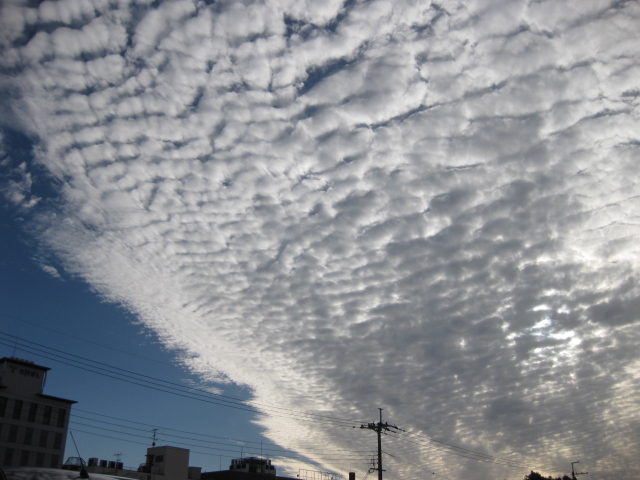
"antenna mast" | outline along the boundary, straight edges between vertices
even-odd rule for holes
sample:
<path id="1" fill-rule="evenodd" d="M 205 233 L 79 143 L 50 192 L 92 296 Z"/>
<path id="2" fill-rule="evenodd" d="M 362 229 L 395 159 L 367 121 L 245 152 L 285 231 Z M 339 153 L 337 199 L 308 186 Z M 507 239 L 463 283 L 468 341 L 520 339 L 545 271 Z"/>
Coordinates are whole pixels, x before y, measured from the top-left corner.
<path id="1" fill-rule="evenodd" d="M 79 478 L 87 479 L 90 478 L 88 473 L 84 465 L 84 461 L 81 456 L 74 437 L 72 431 L 69 431 L 69 435 L 70 434 L 78 456 L 80 460 L 81 468 L 80 475 L 79 473 Z"/>
<path id="2" fill-rule="evenodd" d="M 116 458 L 116 468 L 115 473 L 117 476 L 118 472 L 118 466 L 120 462 L 120 460 L 123 454 L 121 453 L 115 453 L 114 455 Z"/>

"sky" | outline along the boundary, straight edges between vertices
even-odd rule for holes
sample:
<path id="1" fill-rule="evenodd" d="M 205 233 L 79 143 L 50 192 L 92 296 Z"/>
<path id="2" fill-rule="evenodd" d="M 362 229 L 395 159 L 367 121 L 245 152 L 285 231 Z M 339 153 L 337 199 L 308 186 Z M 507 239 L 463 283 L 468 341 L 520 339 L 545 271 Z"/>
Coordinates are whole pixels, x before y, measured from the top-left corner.
<path id="1" fill-rule="evenodd" d="M 79 400 L 70 428 L 101 459 L 118 451 L 143 462 L 144 446 L 123 443 L 125 425 L 224 437 L 223 445 L 192 448 L 210 455 L 192 456 L 206 471 L 267 446 L 279 472 L 295 476 L 301 469 L 367 475 L 377 435 L 363 426 L 380 420 L 398 426 L 383 437 L 385 478 L 519 479 L 533 469 L 546 475 L 566 475 L 576 460 L 589 479 L 631 479 L 640 477 L 640 190 L 636 165 L 640 150 L 640 2 L 622 0 L 5 0 L 0 6 L 1 354 L 23 356 L 52 367 L 47 392 Z M 173 383 L 144 388 L 141 375 Z"/>

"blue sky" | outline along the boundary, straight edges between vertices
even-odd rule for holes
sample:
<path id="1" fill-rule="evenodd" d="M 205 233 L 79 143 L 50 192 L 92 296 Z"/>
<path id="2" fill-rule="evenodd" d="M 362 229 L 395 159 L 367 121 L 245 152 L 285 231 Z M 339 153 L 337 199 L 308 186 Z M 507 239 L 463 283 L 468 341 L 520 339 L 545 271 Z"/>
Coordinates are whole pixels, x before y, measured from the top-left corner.
<path id="1" fill-rule="evenodd" d="M 63 279 L 53 278 L 35 263 L 31 252 L 18 238 L 15 221 L 2 212 L 2 283 L 1 287 L 2 321 L 1 355 L 27 359 L 51 368 L 44 393 L 78 401 L 73 410 L 70 427 L 81 455 L 85 458 L 94 457 L 110 460 L 116 459 L 114 453 L 121 453 L 125 465 L 135 467 L 144 462 L 146 450 L 151 444 L 155 429 L 157 444 L 181 446 L 192 450 L 191 463 L 208 471 L 227 467 L 231 458 L 237 458 L 244 452 L 255 454 L 260 452 L 260 442 L 264 444 L 263 453 L 274 450 L 251 423 L 253 416 L 250 412 L 218 406 L 207 401 L 194 400 L 142 386 L 140 381 L 125 372 L 131 372 L 179 385 L 200 385 L 198 377 L 190 374 L 175 361 L 175 353 L 167 351 L 153 334 L 139 325 L 134 318 L 119 306 L 103 302 L 87 285 L 72 278 Z M 225 394 L 241 400 L 249 397 L 245 389 L 228 385 Z M 106 366 L 121 369 L 134 383 L 125 381 L 107 371 L 95 369 Z M 66 457 L 78 455 L 70 437 L 66 449 Z M 84 358 L 104 365 L 89 363 Z"/>
<path id="2" fill-rule="evenodd" d="M 71 381 L 71 368 L 53 365 L 51 388 L 82 402 L 90 412 L 162 427 L 277 445 L 294 454 L 276 459 L 279 467 L 293 475 L 300 469 L 366 473 L 375 441 L 373 433 L 350 427 L 377 420 L 378 408 L 405 432 L 385 437 L 385 471 L 394 479 L 425 471 L 448 477 L 520 478 L 533 468 L 547 475 L 564 475 L 575 460 L 595 478 L 636 479 L 640 441 L 639 381 L 638 187 L 639 3 L 607 0 L 337 1 L 65 0 L 36 4 L 12 0 L 0 6 L 0 159 L 3 205 L 3 332 L 53 348 L 57 345 L 84 358 L 251 402 L 253 413 L 159 393 L 79 371 L 84 381 Z M 141 456 L 144 448 L 93 437 L 85 457 L 126 453 L 125 463 Z"/>

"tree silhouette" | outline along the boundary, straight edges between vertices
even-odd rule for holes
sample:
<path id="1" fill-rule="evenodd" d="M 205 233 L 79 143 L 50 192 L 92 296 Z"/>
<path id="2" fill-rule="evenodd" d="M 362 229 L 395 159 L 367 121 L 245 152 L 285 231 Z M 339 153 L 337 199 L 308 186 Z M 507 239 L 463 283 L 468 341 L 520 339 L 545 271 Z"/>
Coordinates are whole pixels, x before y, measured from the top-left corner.
<path id="1" fill-rule="evenodd" d="M 541 475 L 541 474 L 537 472 L 531 471 L 531 473 L 527 475 L 525 475 L 523 480 L 572 480 L 570 476 L 565 475 L 561 477 L 556 477 L 556 478 L 549 476 L 550 477 L 545 477 Z"/>

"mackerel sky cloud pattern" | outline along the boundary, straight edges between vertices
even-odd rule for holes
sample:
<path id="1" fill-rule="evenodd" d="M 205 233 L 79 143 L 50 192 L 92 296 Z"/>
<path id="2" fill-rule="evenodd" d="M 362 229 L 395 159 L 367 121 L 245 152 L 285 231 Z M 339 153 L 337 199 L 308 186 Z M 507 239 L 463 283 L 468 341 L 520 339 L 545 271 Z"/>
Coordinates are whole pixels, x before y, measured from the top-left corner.
<path id="1" fill-rule="evenodd" d="M 48 256 L 48 271 L 81 277 L 106 299 L 123 304 L 203 377 L 249 385 L 257 402 L 347 418 L 375 420 L 380 406 L 389 420 L 412 432 L 557 474 L 576 458 L 598 478 L 632 479 L 640 475 L 640 384 L 639 185 L 640 3 L 633 1 L 580 0 L 370 1 L 190 1 L 68 0 L 36 2 L 6 0 L 0 8 L 3 195 L 7 204 L 25 218 L 26 230 Z M 388 437 L 388 471 L 401 478 L 422 467 L 455 478 L 520 478 L 523 473 L 503 465 L 447 455 L 432 445 Z M 359 429 L 338 434 L 319 425 L 265 416 L 260 421 L 269 439 L 308 455 L 325 468 L 343 471 L 349 467 L 324 459 L 317 446 L 348 451 L 375 441 Z M 16 156 L 7 145 L 17 137 L 29 140 L 28 155 Z"/>

